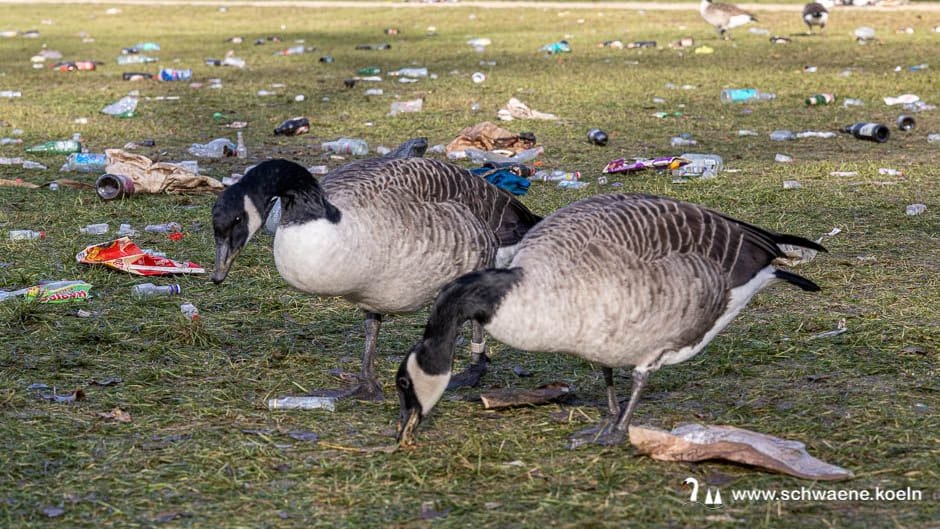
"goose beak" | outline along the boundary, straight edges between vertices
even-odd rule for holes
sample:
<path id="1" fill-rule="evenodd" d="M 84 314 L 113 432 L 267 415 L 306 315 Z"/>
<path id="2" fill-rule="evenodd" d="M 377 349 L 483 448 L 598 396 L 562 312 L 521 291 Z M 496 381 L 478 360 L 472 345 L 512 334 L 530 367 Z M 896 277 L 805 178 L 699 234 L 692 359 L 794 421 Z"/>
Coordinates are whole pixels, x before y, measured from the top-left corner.
<path id="1" fill-rule="evenodd" d="M 397 437 L 397 441 L 400 447 L 413 446 L 414 442 L 413 436 L 414 432 L 421 420 L 419 409 L 402 409 L 399 425 L 399 431 Z"/>
<path id="2" fill-rule="evenodd" d="M 216 246 L 216 254 L 214 271 L 211 279 L 213 283 L 218 284 L 222 282 L 227 276 L 229 270 L 238 252 L 232 252 L 230 245 L 227 241 L 217 241 Z"/>

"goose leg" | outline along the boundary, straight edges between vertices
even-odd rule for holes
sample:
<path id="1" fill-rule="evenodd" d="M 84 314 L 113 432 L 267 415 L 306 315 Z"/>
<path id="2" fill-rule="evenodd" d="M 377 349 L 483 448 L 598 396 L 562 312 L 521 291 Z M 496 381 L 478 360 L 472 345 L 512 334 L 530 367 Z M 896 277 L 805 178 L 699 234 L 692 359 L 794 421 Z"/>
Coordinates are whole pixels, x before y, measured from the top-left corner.
<path id="1" fill-rule="evenodd" d="M 463 371 L 454 375 L 451 379 L 448 385 L 448 389 L 455 389 L 461 387 L 476 387 L 485 373 L 489 362 L 488 356 L 486 355 L 485 338 L 483 327 L 480 323 L 474 320 L 472 324 L 471 355 L 470 365 Z"/>
<path id="2" fill-rule="evenodd" d="M 589 442 L 609 446 L 623 443 L 627 437 L 630 422 L 648 378 L 650 372 L 648 368 L 635 368 L 633 372 L 633 384 L 631 390 L 631 397 L 627 407 L 614 422 L 612 417 L 603 421 L 596 427 L 584 432 L 594 431 L 593 437 L 580 440 L 580 444 L 576 444 L 577 434 L 569 443 L 569 448 L 575 448 Z M 616 403 L 616 394 L 611 390 L 612 384 L 612 376 L 607 390 L 609 399 Z M 605 379 L 607 374 L 605 371 Z"/>
<path id="3" fill-rule="evenodd" d="M 568 446 L 571 449 L 577 448 L 586 444 L 595 442 L 612 429 L 615 421 L 620 415 L 620 408 L 618 396 L 614 387 L 613 376 L 613 369 L 608 367 L 603 367 L 602 370 L 605 381 L 609 414 L 594 426 L 577 432 L 570 438 Z"/>
<path id="4" fill-rule="evenodd" d="M 364 324 L 365 332 L 365 343 L 360 374 L 356 377 L 359 381 L 349 389 L 341 390 L 329 390 L 314 392 L 314 396 L 320 394 L 333 397 L 337 399 L 352 398 L 359 400 L 378 401 L 384 400 L 381 385 L 375 375 L 375 359 L 377 339 L 381 324 L 382 314 L 367 312 Z"/>

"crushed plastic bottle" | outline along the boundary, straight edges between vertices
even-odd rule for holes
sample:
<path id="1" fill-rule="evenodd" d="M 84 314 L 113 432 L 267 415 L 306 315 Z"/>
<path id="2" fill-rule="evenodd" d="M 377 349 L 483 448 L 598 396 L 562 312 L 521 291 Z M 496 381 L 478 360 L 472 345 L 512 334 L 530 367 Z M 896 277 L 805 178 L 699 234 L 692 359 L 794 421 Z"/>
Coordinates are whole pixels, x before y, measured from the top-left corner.
<path id="1" fill-rule="evenodd" d="M 802 186 L 800 182 L 795 180 L 784 180 L 782 186 L 783 184 L 783 189 L 797 189 L 802 188 Z"/>
<path id="2" fill-rule="evenodd" d="M 365 95 L 368 96 L 379 96 L 384 94 L 384 90 L 380 88 L 370 88 L 365 91 Z"/>
<path id="3" fill-rule="evenodd" d="M 690 161 L 689 163 L 672 170 L 673 177 L 688 178 L 712 178 L 717 177 L 719 172 L 723 171 L 723 159 L 720 155 L 714 154 L 690 153 L 683 153 L 679 157 Z"/>
<path id="4" fill-rule="evenodd" d="M 769 134 L 772 141 L 787 141 L 795 139 L 796 135 L 792 131 L 788 130 L 776 130 Z"/>
<path id="5" fill-rule="evenodd" d="M 740 103 L 754 101 L 767 101 L 775 99 L 776 95 L 774 93 L 764 92 L 754 88 L 736 88 L 734 89 L 723 89 L 720 93 L 720 101 L 727 103 Z"/>
<path id="6" fill-rule="evenodd" d="M 138 102 L 137 97 L 131 96 L 125 96 L 118 101 L 107 106 L 102 109 L 101 112 L 115 117 L 124 118 L 134 117 Z"/>
<path id="7" fill-rule="evenodd" d="M 676 136 L 671 138 L 670 143 L 671 147 L 691 146 L 697 144 L 697 140 L 692 139 L 688 134 Z"/>
<path id="8" fill-rule="evenodd" d="M 899 104 L 911 104 L 920 101 L 920 97 L 914 94 L 908 94 L 910 93 L 897 96 L 887 96 L 883 98 L 886 105 L 891 106 Z"/>
<path id="9" fill-rule="evenodd" d="M 152 283 L 144 283 L 133 286 L 133 294 L 136 298 L 141 299 L 149 297 L 178 295 L 181 291 L 179 284 L 163 285 L 159 286 Z"/>
<path id="10" fill-rule="evenodd" d="M 107 165 L 107 155 L 102 153 L 71 153 L 59 171 L 62 172 L 100 172 L 104 171 Z"/>
<path id="11" fill-rule="evenodd" d="M 343 155 L 354 155 L 361 156 L 369 153 L 368 143 L 364 140 L 344 137 L 334 141 L 321 143 L 321 148 L 323 151 Z"/>
<path id="12" fill-rule="evenodd" d="M 793 161 L 793 157 L 785 154 L 780 153 L 776 153 L 778 154 L 775 154 L 775 161 L 779 163 L 789 163 Z"/>
<path id="13" fill-rule="evenodd" d="M 589 182 L 572 180 L 562 180 L 558 182 L 557 187 L 565 189 L 581 189 L 589 185 Z"/>
<path id="14" fill-rule="evenodd" d="M 66 154 L 79 153 L 82 149 L 81 143 L 79 141 L 71 140 L 53 140 L 26 148 L 25 151 L 28 153 L 39 153 Z"/>
<path id="15" fill-rule="evenodd" d="M 1 90 L 0 93 L 0 98 L 7 98 L 9 99 L 22 97 L 22 91 L 5 90 Z"/>
<path id="16" fill-rule="evenodd" d="M 428 77 L 428 69 L 425 67 L 418 68 L 412 67 L 402 68 L 396 71 L 389 72 L 388 75 L 395 77 L 420 78 L 424 78 Z"/>
<path id="17" fill-rule="evenodd" d="M 297 55 L 305 53 L 305 47 L 302 45 L 296 45 L 280 51 L 274 53 L 274 55 L 286 56 L 291 55 Z"/>
<path id="18" fill-rule="evenodd" d="M 109 230 L 109 225 L 106 223 L 100 223 L 96 224 L 91 224 L 86 226 L 79 229 L 80 233 L 84 234 L 93 235 L 99 235 L 107 233 Z"/>
<path id="19" fill-rule="evenodd" d="M 737 131 L 737 135 L 740 137 L 749 136 L 758 136 L 759 134 L 755 131 L 745 129 L 741 129 Z"/>
<path id="20" fill-rule="evenodd" d="M 928 134 L 927 139 L 928 143 L 940 143 L 940 134 L 936 133 L 932 134 Z"/>
<path id="21" fill-rule="evenodd" d="M 144 231 L 151 233 L 170 233 L 179 232 L 182 230 L 182 226 L 176 222 L 168 222 L 170 223 L 158 224 L 152 224 L 145 226 Z"/>
<path id="22" fill-rule="evenodd" d="M 330 397 L 308 396 L 287 396 L 268 400 L 267 405 L 269 410 L 285 409 L 298 409 L 302 410 L 317 409 L 325 409 L 329 411 L 334 411 L 335 407 L 335 398 Z"/>
<path id="23" fill-rule="evenodd" d="M 200 315 L 198 309 L 194 304 L 190 303 L 184 303 L 180 305 L 180 310 L 184 317 L 191 321 L 196 321 L 200 319 Z"/>
<path id="24" fill-rule="evenodd" d="M 846 108 L 852 106 L 864 106 L 863 100 L 855 98 L 845 98 L 843 102 L 842 106 Z"/>
<path id="25" fill-rule="evenodd" d="M 826 131 L 805 131 L 794 134 L 797 139 L 803 138 L 832 138 L 837 136 L 836 132 Z"/>
<path id="26" fill-rule="evenodd" d="M 403 113 L 410 113 L 421 112 L 423 108 L 423 99 L 419 98 L 413 100 L 392 102 L 390 108 L 389 116 L 394 116 Z"/>
<path id="27" fill-rule="evenodd" d="M 911 204 L 906 207 L 906 215 L 910 216 L 914 216 L 919 215 L 923 213 L 927 210 L 927 206 L 925 204 L 921 204 Z"/>
<path id="28" fill-rule="evenodd" d="M 539 50 L 545 52 L 549 54 L 570 53 L 571 49 L 569 43 L 565 40 L 561 40 L 556 42 L 550 43 L 542 46 Z"/>
<path id="29" fill-rule="evenodd" d="M 31 240 L 44 239 L 46 235 L 46 231 L 24 230 L 11 230 L 8 232 L 8 236 L 11 241 L 20 240 Z"/>
<path id="30" fill-rule="evenodd" d="M 198 157 L 217 158 L 236 156 L 237 145 L 227 138 L 219 138 L 204 144 L 194 143 L 189 147 L 188 152 L 193 155 Z"/>
<path id="31" fill-rule="evenodd" d="M 148 56 L 140 54 L 127 54 L 125 55 L 121 55 L 117 57 L 117 64 L 120 65 L 143 64 L 156 62 L 160 59 L 153 57 Z"/>
<path id="32" fill-rule="evenodd" d="M 162 68 L 159 72 L 159 78 L 163 81 L 186 81 L 192 79 L 192 69 L 186 69 Z"/>

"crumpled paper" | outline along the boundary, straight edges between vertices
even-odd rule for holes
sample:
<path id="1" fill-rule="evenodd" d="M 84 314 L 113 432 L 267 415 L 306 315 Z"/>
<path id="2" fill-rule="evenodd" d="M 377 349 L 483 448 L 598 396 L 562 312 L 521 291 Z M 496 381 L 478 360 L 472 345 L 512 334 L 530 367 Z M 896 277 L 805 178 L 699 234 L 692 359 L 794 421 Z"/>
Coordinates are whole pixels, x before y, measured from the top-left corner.
<path id="1" fill-rule="evenodd" d="M 691 462 L 712 459 L 721 459 L 749 465 L 805 479 L 834 481 L 852 478 L 854 474 L 849 470 L 824 462 L 809 455 L 803 443 L 779 438 L 730 426 L 720 426 L 693 424 L 683 424 L 669 432 L 655 428 L 642 426 L 631 426 L 629 430 L 630 440 L 639 453 L 647 455 L 657 460 Z"/>
<path id="2" fill-rule="evenodd" d="M 127 176 L 133 180 L 135 193 L 169 193 L 173 194 L 192 193 L 214 193 L 221 192 L 224 188 L 223 184 L 217 179 L 199 175 L 178 164 L 162 162 L 155 162 L 144 156 L 119 149 L 107 149 L 106 152 L 108 160 L 106 173 Z"/>
<path id="3" fill-rule="evenodd" d="M 496 150 L 505 150 L 518 153 L 535 146 L 535 136 L 530 133 L 515 134 L 490 122 L 483 122 L 476 125 L 464 128 L 458 135 L 446 148 L 446 152 L 463 151 L 469 148 L 475 148 L 487 151 Z"/>
<path id="4" fill-rule="evenodd" d="M 148 276 L 153 276 L 175 274 L 196 274 L 205 273 L 205 269 L 196 263 L 190 262 L 183 263 L 148 253 L 138 246 L 127 237 L 123 237 L 109 242 L 87 247 L 76 255 L 77 263 L 94 264 L 100 264 L 135 275 Z"/>
<path id="5" fill-rule="evenodd" d="M 556 115 L 533 110 L 517 98 L 513 97 L 508 101 L 506 105 L 497 112 L 498 118 L 503 121 L 511 121 L 515 119 L 555 120 L 559 119 Z"/>

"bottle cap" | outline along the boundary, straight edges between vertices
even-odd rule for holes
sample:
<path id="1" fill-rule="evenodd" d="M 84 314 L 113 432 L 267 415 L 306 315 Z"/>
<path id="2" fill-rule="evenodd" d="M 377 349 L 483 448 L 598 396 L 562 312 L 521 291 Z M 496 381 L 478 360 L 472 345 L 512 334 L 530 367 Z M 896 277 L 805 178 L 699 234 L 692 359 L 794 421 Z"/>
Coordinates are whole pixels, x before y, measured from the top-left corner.
<path id="1" fill-rule="evenodd" d="M 40 239 L 44 239 L 46 236 L 46 232 L 44 231 L 39 231 L 39 237 Z"/>

